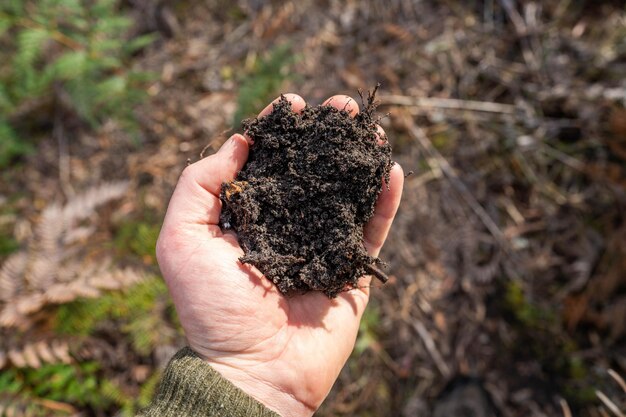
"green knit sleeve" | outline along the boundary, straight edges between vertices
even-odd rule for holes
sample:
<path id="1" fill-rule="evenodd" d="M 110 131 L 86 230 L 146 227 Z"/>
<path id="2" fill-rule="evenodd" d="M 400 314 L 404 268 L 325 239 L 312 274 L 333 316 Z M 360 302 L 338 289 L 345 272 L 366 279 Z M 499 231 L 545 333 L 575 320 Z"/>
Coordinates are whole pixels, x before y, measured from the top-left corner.
<path id="1" fill-rule="evenodd" d="M 270 410 L 235 386 L 223 377 L 208 364 L 189 348 L 184 348 L 174 355 L 165 370 L 158 389 L 150 405 L 139 413 L 136 417 L 200 417 L 204 416 L 219 417 L 281 417 L 276 413 Z"/>

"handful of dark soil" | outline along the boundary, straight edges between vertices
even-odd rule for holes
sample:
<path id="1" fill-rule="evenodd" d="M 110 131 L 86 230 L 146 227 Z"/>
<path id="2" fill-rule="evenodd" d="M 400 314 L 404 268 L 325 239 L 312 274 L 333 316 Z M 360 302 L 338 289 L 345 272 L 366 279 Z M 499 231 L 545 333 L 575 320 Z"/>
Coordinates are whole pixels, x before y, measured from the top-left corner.
<path id="1" fill-rule="evenodd" d="M 222 207 L 220 226 L 224 229 L 234 229 L 245 254 L 239 261 L 254 265 L 287 296 L 312 291 L 321 291 L 329 297 L 334 297 L 341 292 L 355 287 L 359 278 L 365 274 L 372 273 L 382 276 L 374 265 L 382 261 L 367 254 L 363 244 L 363 226 L 372 217 L 376 201 L 383 185 L 382 180 L 388 182 L 391 165 L 391 148 L 385 137 L 383 145 L 379 143 L 374 115 L 374 94 L 370 94 L 365 110 L 352 119 L 347 111 L 328 106 L 306 107 L 301 114 L 293 113 L 288 101 L 282 96 L 268 116 L 244 121 L 244 127 L 253 142 L 247 162 L 234 181 L 223 184 L 221 193 Z"/>

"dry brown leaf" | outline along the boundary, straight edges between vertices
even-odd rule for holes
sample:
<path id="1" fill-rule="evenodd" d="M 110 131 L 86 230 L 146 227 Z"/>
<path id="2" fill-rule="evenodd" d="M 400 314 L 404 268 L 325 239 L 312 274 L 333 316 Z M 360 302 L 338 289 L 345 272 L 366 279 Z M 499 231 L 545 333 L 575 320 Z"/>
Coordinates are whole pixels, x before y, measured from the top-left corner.
<path id="1" fill-rule="evenodd" d="M 20 367 L 26 367 L 27 365 L 26 359 L 23 356 L 21 351 L 15 348 L 13 348 L 8 350 L 7 354 L 9 359 L 13 364 L 15 366 L 19 368 Z"/>
<path id="2" fill-rule="evenodd" d="M 11 255 L 5 262 L 0 270 L 0 301 L 9 301 L 20 288 L 22 284 L 22 276 L 26 267 L 28 258 L 27 254 L 19 251 L 18 253 Z"/>
<path id="3" fill-rule="evenodd" d="M 45 301 L 45 297 L 41 294 L 37 293 L 38 294 L 31 294 L 23 297 L 19 297 L 13 302 L 16 306 L 17 312 L 22 315 L 27 315 L 37 311 L 44 305 Z"/>
<path id="4" fill-rule="evenodd" d="M 18 312 L 16 304 L 6 304 L 0 312 L 0 327 L 12 327 L 16 326 L 20 323 L 23 318 L 22 314 Z"/>
<path id="5" fill-rule="evenodd" d="M 352 64 L 347 67 L 339 73 L 339 75 L 349 89 L 355 90 L 362 89 L 365 84 L 365 77 L 361 69 L 356 66 L 357 65 Z"/>
<path id="6" fill-rule="evenodd" d="M 53 363 L 57 360 L 49 344 L 42 340 L 34 344 L 34 347 L 38 355 L 44 362 L 49 363 Z"/>
<path id="7" fill-rule="evenodd" d="M 622 139 L 621 144 L 626 147 L 626 109 L 623 108 L 613 107 L 609 120 L 609 125 L 612 132 L 617 136 Z M 624 160 L 626 160 L 626 149 L 622 148 L 623 153 L 619 152 Z"/>
<path id="8" fill-rule="evenodd" d="M 579 295 L 570 295 L 564 300 L 563 319 L 569 332 L 573 332 L 582 319 L 584 318 L 588 310 L 588 297 L 584 294 Z"/>
<path id="9" fill-rule="evenodd" d="M 23 348 L 22 355 L 29 367 L 34 368 L 38 368 L 41 366 L 41 362 L 37 353 L 33 345 L 31 344 L 26 344 Z"/>
<path id="10" fill-rule="evenodd" d="M 401 42 L 410 42 L 413 38 L 412 33 L 400 26 L 392 23 L 388 23 L 383 25 L 383 29 L 386 34 L 396 39 Z"/>
<path id="11" fill-rule="evenodd" d="M 13 327 L 28 324 L 28 316 L 38 311 L 48 303 L 68 302 L 78 297 L 97 297 L 101 292 L 94 286 L 89 284 L 88 279 L 108 271 L 111 262 L 94 262 L 86 263 L 81 259 L 70 259 L 80 252 L 70 244 L 84 240 L 96 229 L 94 225 L 85 225 L 79 223 L 90 217 L 98 206 L 120 197 L 125 193 L 128 187 L 128 182 L 116 182 L 93 187 L 69 200 L 65 205 L 51 204 L 43 210 L 37 225 L 29 239 L 27 248 L 11 256 L 5 261 L 0 270 L 0 327 Z M 124 281 L 117 281 L 116 288 L 120 288 Z"/>
<path id="12" fill-rule="evenodd" d="M 72 361 L 71 357 L 69 353 L 69 346 L 67 342 L 62 340 L 54 340 L 50 346 L 56 358 L 58 358 L 60 362 L 68 364 Z"/>

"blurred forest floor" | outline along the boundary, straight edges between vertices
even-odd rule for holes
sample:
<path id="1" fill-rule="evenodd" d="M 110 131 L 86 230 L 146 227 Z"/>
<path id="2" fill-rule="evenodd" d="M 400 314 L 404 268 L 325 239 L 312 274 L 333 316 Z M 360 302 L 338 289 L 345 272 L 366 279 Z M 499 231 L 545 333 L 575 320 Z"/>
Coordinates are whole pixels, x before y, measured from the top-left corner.
<path id="1" fill-rule="evenodd" d="M 155 33 L 154 40 L 130 56 L 128 67 L 152 74 L 145 85 L 147 97 L 135 107 L 133 130 L 112 117 L 92 128 L 79 113 L 65 110 L 62 81 L 50 91 L 51 102 L 23 106 L 9 118 L 19 132 L 27 131 L 30 150 L 11 158 L 0 174 L 0 405 L 7 415 L 129 415 L 149 399 L 162 366 L 184 342 L 154 257 L 154 245 L 170 194 L 185 163 L 215 151 L 244 117 L 253 116 L 281 92 L 296 92 L 313 105 L 336 93 L 352 95 L 381 83 L 379 112 L 390 114 L 382 122 L 394 148 L 394 159 L 415 173 L 407 178 L 402 204 L 381 258 L 389 263 L 390 283 L 374 288 L 353 355 L 317 416 L 429 416 L 440 395 L 471 378 L 480 382 L 501 416 L 607 416 L 612 406 L 626 410 L 626 395 L 618 381 L 626 372 L 626 9 L 624 1 L 406 0 L 265 2 L 256 0 L 191 2 L 129 0 L 121 10 L 133 19 L 132 35 Z"/>

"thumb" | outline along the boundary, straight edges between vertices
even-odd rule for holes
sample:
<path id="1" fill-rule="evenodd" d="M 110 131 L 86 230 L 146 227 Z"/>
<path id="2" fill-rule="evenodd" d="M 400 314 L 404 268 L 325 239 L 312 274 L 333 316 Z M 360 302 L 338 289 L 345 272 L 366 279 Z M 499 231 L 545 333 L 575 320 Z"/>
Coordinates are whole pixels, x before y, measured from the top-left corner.
<path id="1" fill-rule="evenodd" d="M 221 203 L 219 197 L 222 183 L 233 180 L 248 158 L 248 144 L 245 138 L 239 134 L 235 134 L 224 143 L 218 152 L 193 164 L 189 165 L 182 173 L 169 204 L 164 223 L 164 227 L 171 227 L 175 229 L 180 226 L 186 224 L 217 225 L 219 221 L 219 216 L 221 209 Z"/>

